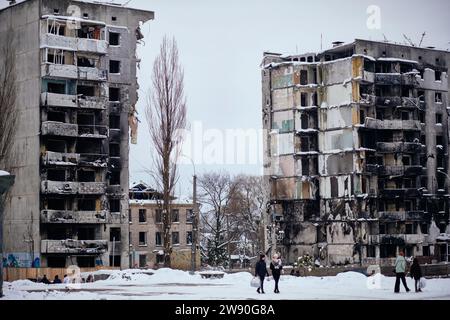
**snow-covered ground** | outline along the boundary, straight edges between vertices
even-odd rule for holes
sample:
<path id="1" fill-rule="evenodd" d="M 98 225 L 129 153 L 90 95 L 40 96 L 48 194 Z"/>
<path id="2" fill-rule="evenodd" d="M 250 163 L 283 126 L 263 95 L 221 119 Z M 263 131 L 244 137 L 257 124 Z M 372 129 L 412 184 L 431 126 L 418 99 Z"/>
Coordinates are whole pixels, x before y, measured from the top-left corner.
<path id="1" fill-rule="evenodd" d="M 191 275 L 187 272 L 168 269 L 148 270 L 146 275 L 137 270 L 111 271 L 108 279 L 94 282 L 75 285 L 58 284 L 54 285 L 48 285 L 22 280 L 4 284 L 4 299 L 70 300 L 151 299 L 178 300 L 231 299 L 241 300 L 250 299 L 357 299 L 369 300 L 376 299 L 441 299 L 450 300 L 450 279 L 428 279 L 422 293 L 414 293 L 414 280 L 407 278 L 408 286 L 413 290 L 407 294 L 402 287 L 400 294 L 394 294 L 393 290 L 395 279 L 378 275 L 379 287 L 363 274 L 352 272 L 342 273 L 334 277 L 304 277 L 282 276 L 280 283 L 280 294 L 273 293 L 274 280 L 268 281 L 265 285 L 266 294 L 257 294 L 255 289 L 250 286 L 252 275 L 248 273 L 227 274 L 221 279 L 202 279 L 199 274 Z"/>

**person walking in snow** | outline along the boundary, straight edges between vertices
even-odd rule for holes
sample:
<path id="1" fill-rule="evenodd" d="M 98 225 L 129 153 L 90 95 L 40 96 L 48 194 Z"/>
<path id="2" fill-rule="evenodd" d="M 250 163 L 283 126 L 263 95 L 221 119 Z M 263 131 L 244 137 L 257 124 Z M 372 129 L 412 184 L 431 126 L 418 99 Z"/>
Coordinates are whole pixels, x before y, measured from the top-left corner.
<path id="1" fill-rule="evenodd" d="M 261 254 L 260 256 L 260 260 L 256 263 L 255 270 L 255 277 L 259 277 L 260 281 L 260 286 L 257 290 L 258 293 L 260 293 L 264 294 L 264 286 L 263 288 L 265 277 L 268 276 L 269 276 L 269 274 L 267 270 L 267 267 L 264 254 Z"/>
<path id="2" fill-rule="evenodd" d="M 272 260 L 270 264 L 270 268 L 272 272 L 272 276 L 273 276 L 275 282 L 275 286 L 274 293 L 280 293 L 278 286 L 278 284 L 280 279 L 282 268 L 282 264 L 281 259 L 280 259 L 278 254 L 274 254 L 272 258 Z"/>
<path id="3" fill-rule="evenodd" d="M 407 285 L 406 278 L 405 279 L 406 269 L 406 260 L 404 256 L 404 252 L 400 251 L 395 263 L 395 269 L 396 279 L 394 291 L 395 293 L 399 293 L 400 291 L 400 281 L 401 279 L 402 283 L 406 290 L 406 292 L 409 292 L 410 290 Z"/>
<path id="4" fill-rule="evenodd" d="M 411 266 L 410 271 L 411 279 L 412 277 L 415 281 L 415 292 L 422 292 L 421 288 L 420 287 L 420 280 L 422 276 L 422 273 L 421 268 L 419 262 L 417 258 L 414 258 L 413 263 Z"/>

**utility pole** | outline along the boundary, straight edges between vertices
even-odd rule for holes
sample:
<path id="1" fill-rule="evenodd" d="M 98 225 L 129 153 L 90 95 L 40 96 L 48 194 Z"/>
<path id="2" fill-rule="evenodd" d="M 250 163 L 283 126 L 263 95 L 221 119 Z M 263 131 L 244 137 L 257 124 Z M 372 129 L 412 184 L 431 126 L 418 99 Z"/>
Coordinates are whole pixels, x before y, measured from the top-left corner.
<path id="1" fill-rule="evenodd" d="M 3 231 L 4 211 L 4 200 L 5 195 L 13 184 L 16 176 L 10 175 L 2 175 L 0 178 L 0 298 L 3 297 L 3 241 Z"/>
<path id="2" fill-rule="evenodd" d="M 192 220 L 193 218 L 192 224 L 191 255 L 191 274 L 195 274 L 196 268 L 196 261 L 197 241 L 198 237 L 197 233 L 198 229 L 198 220 L 197 216 L 198 212 L 197 207 L 197 192 L 196 188 L 197 184 L 197 178 L 196 174 L 194 174 L 193 179 L 193 207 Z"/>
<path id="3" fill-rule="evenodd" d="M 230 235 L 229 215 L 229 214 L 226 215 L 227 219 L 227 232 L 228 240 L 227 244 L 228 258 L 228 263 L 229 263 L 228 267 L 231 271 L 231 249 L 230 244 L 231 240 Z"/>

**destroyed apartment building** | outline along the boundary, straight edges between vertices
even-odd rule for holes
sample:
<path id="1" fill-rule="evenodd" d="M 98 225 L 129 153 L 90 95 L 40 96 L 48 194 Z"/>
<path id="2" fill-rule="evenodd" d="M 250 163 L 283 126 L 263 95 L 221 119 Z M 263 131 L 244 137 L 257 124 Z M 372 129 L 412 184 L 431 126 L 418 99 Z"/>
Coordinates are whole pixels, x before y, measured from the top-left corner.
<path id="1" fill-rule="evenodd" d="M 154 18 L 153 12 L 128 8 L 118 5 L 78 1 L 27 0 L 0 10 L 0 41 L 3 45 L 12 34 L 16 61 L 18 130 L 13 148 L 16 155 L 13 171 L 17 180 L 11 192 L 11 199 L 6 205 L 4 224 L 4 265 L 12 267 L 66 267 L 72 265 L 91 267 L 99 265 L 129 267 L 128 189 L 129 185 L 128 161 L 129 141 L 135 143 L 136 136 L 137 68 L 140 59 L 136 56 L 137 44 L 144 40 L 139 25 Z"/>
<path id="2" fill-rule="evenodd" d="M 262 65 L 263 123 L 266 132 L 265 137 L 264 163 L 266 182 L 271 188 L 270 214 L 273 225 L 270 231 L 277 234 L 276 248 L 292 263 L 300 256 L 310 254 L 323 265 L 364 264 L 389 264 L 400 250 L 405 250 L 406 255 L 423 257 L 428 262 L 449 261 L 449 122 L 448 104 L 450 52 L 383 42 L 356 40 L 348 45 L 337 41 L 332 48 L 321 53 L 286 56 L 265 52 Z"/>

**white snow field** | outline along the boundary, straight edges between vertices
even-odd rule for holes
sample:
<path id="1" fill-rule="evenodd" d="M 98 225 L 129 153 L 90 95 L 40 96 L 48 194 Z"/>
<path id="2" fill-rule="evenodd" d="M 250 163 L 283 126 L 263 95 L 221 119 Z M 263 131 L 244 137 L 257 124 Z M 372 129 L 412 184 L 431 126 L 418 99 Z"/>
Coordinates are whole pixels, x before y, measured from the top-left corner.
<path id="1" fill-rule="evenodd" d="M 65 284 L 57 284 L 47 285 L 26 280 L 21 280 L 10 283 L 4 283 L 4 299 L 9 300 L 31 299 L 36 300 L 120 300 L 124 299 L 179 300 L 250 300 L 254 299 L 269 300 L 300 300 L 304 299 L 313 300 L 334 300 L 338 299 L 355 300 L 398 299 L 402 300 L 425 299 L 437 299 L 450 300 L 450 279 L 428 279 L 422 293 L 414 293 L 414 281 L 410 278 L 406 278 L 411 291 L 407 294 L 402 286 L 400 294 L 395 294 L 393 290 L 395 279 L 378 274 L 376 278 L 369 278 L 362 274 L 354 272 L 346 272 L 333 277 L 297 277 L 286 275 L 282 276 L 279 286 L 281 293 L 277 294 L 273 293 L 274 281 L 266 281 L 265 286 L 266 294 L 259 294 L 249 285 L 253 275 L 246 273 L 227 274 L 221 279 L 203 279 L 199 274 L 191 275 L 187 272 L 169 269 L 142 271 L 135 270 L 115 271 L 110 271 L 108 279 L 95 282 L 69 285 Z M 373 280 L 380 281 L 375 284 Z"/>

